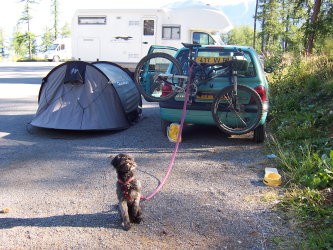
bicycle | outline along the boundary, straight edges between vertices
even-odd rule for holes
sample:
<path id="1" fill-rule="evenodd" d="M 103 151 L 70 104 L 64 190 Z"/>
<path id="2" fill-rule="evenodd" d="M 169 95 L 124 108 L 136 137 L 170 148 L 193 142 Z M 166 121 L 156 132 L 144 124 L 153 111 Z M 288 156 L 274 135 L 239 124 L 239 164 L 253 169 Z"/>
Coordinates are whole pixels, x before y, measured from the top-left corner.
<path id="1" fill-rule="evenodd" d="M 263 107 L 261 98 L 255 90 L 245 85 L 237 84 L 237 71 L 247 67 L 247 63 L 242 50 L 235 50 L 230 57 L 209 58 L 197 57 L 201 45 L 187 44 L 183 43 L 184 47 L 188 48 L 189 54 L 188 58 L 180 62 L 174 57 L 165 53 L 153 53 L 148 55 L 141 59 L 136 68 L 135 73 L 135 83 L 139 91 L 147 101 L 160 102 L 167 101 L 173 98 L 179 93 L 184 92 L 188 84 L 190 88 L 189 100 L 184 100 L 190 103 L 195 100 L 197 93 L 197 88 L 217 77 L 227 74 L 232 78 L 230 85 L 220 90 L 216 95 L 213 101 L 211 110 L 214 121 L 219 128 L 226 133 L 238 135 L 244 134 L 256 128 L 261 120 L 263 113 Z M 186 75 L 182 70 L 185 69 Z"/>

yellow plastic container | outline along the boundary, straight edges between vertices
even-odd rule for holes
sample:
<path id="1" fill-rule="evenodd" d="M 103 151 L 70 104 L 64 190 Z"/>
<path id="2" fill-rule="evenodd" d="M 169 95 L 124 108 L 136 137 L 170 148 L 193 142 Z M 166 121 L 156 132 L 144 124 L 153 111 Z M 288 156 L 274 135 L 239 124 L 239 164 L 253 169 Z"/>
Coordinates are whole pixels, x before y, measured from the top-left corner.
<path id="1" fill-rule="evenodd" d="M 264 178 L 263 183 L 269 186 L 279 186 L 281 183 L 281 176 L 277 173 L 267 173 Z"/>
<path id="2" fill-rule="evenodd" d="M 167 134 L 169 141 L 176 143 L 177 142 L 180 130 L 180 124 L 176 123 L 172 123 L 172 125 L 171 123 L 169 128 L 168 126 L 168 132 Z M 182 138 L 180 138 L 180 142 L 182 142 Z"/>

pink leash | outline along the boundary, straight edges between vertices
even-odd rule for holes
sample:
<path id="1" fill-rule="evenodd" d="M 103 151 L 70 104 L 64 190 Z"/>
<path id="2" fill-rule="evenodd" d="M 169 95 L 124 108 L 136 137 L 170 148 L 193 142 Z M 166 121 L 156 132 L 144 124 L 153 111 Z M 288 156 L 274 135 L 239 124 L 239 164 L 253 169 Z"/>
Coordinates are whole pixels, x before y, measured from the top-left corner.
<path id="1" fill-rule="evenodd" d="M 192 69 L 193 66 L 191 66 L 189 72 L 189 79 L 188 81 L 186 93 L 183 108 L 182 118 L 181 121 L 180 128 L 176 144 L 175 148 L 170 164 L 166 173 L 165 176 L 160 184 L 157 188 L 152 194 L 145 198 L 143 197 L 141 197 L 141 201 L 143 200 L 147 200 L 151 198 L 161 189 L 169 174 L 171 170 L 177 153 L 180 140 L 182 132 L 184 121 L 187 103 L 188 96 L 190 87 L 190 84 Z"/>

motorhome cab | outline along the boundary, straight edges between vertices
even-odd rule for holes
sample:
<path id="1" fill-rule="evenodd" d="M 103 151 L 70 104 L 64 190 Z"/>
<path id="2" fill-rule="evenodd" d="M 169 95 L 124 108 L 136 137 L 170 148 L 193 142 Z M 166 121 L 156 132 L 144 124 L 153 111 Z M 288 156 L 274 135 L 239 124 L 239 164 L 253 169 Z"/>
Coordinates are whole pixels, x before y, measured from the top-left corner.
<path id="1" fill-rule="evenodd" d="M 136 64 L 147 54 L 148 50 L 151 45 L 161 45 L 170 46 L 178 48 L 182 47 L 181 42 L 200 44 L 208 44 L 223 45 L 219 34 L 227 32 L 233 28 L 231 23 L 222 11 L 216 8 L 205 5 L 189 5 L 180 8 L 172 9 L 120 9 L 98 10 L 86 10 L 80 9 L 76 11 L 73 17 L 71 34 L 72 38 L 72 59 L 86 61 L 109 61 L 117 63 L 130 70 L 134 71 Z"/>
<path id="2" fill-rule="evenodd" d="M 72 56 L 71 49 L 71 39 L 69 38 L 64 38 L 60 39 L 56 39 L 53 43 L 51 47 L 45 52 L 44 51 L 44 56 L 48 61 L 52 61 L 57 62 L 60 60 L 67 59 L 71 59 L 71 54 Z"/>

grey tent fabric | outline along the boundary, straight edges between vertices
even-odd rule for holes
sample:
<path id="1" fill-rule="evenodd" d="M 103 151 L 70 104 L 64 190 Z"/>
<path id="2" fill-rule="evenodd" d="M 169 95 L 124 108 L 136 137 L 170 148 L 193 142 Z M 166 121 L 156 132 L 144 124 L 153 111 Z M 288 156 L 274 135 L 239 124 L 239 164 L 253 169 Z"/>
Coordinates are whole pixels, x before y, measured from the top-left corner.
<path id="1" fill-rule="evenodd" d="M 138 91 L 135 87 L 133 80 L 125 70 L 119 69 L 119 66 L 109 64 L 103 69 L 107 72 L 116 71 L 113 81 L 100 69 L 93 65 L 85 62 L 76 61 L 64 63 L 51 70 L 43 80 L 40 90 L 39 97 L 39 106 L 35 116 L 30 124 L 39 127 L 58 129 L 79 130 L 105 130 L 122 129 L 130 127 L 135 121 L 141 117 L 142 108 L 141 110 L 142 101 Z M 128 83 L 130 91 L 122 91 L 119 94 L 115 88 L 117 79 L 126 79 Z M 120 97 L 125 92 L 126 96 Z M 128 103 L 125 99 L 129 99 Z M 126 110 L 123 106 L 126 105 Z"/>
<path id="2" fill-rule="evenodd" d="M 124 70 L 123 68 L 118 65 L 111 62 L 100 61 L 92 63 L 92 64 L 100 69 L 109 79 L 112 83 L 117 92 L 126 114 L 130 114 L 134 110 L 136 110 L 138 106 L 137 103 L 141 98 L 141 97 L 137 89 L 133 79 L 128 71 Z M 126 74 L 123 73 L 126 72 Z"/>

